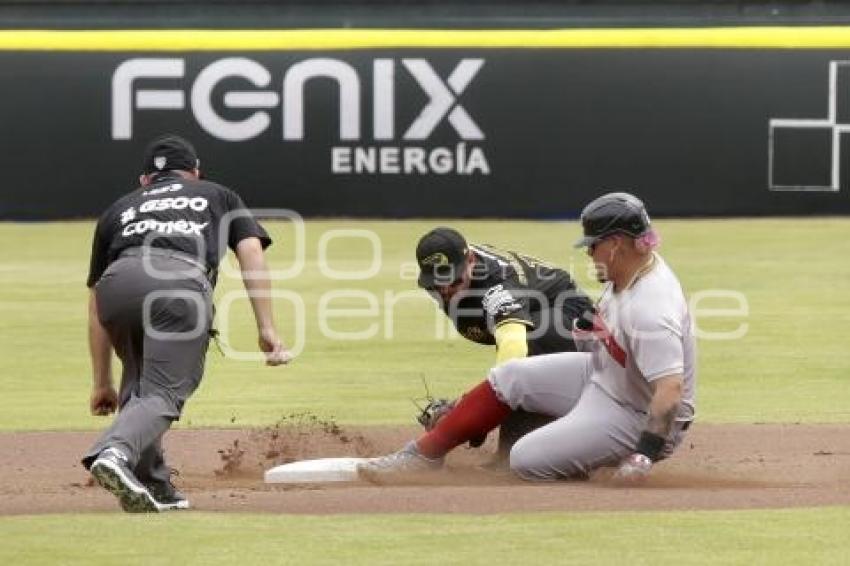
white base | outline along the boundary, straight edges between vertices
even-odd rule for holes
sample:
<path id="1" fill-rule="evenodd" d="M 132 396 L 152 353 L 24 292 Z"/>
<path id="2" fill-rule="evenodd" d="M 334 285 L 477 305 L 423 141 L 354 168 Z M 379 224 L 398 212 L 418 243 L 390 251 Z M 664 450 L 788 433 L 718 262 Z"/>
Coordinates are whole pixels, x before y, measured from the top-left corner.
<path id="1" fill-rule="evenodd" d="M 356 468 L 358 464 L 368 461 L 369 458 L 347 457 L 328 458 L 309 460 L 304 460 L 278 466 L 266 471 L 264 478 L 266 483 L 314 483 L 354 481 L 358 479 Z"/>

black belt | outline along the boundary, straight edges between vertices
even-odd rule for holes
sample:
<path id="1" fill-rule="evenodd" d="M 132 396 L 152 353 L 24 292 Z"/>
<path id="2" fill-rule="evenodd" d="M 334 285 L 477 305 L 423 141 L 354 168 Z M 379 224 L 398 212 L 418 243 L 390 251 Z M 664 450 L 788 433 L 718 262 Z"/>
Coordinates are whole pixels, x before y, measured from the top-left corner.
<path id="1" fill-rule="evenodd" d="M 148 256 L 175 259 L 188 264 L 198 269 L 208 277 L 211 276 L 214 270 L 210 269 L 205 263 L 194 257 L 186 253 L 162 248 L 148 247 L 131 247 L 120 252 L 119 257 L 141 257 Z"/>

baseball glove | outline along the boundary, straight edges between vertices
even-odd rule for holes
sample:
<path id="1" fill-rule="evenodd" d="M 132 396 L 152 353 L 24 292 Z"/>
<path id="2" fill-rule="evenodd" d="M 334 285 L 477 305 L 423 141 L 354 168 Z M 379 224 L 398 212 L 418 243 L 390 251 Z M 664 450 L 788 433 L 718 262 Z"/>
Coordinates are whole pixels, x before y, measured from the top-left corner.
<path id="1" fill-rule="evenodd" d="M 426 431 L 431 431 L 444 416 L 454 408 L 456 401 L 443 398 L 435 398 L 430 396 L 425 399 L 429 402 L 423 407 L 420 407 L 420 414 L 415 418 Z"/>
<path id="2" fill-rule="evenodd" d="M 421 410 L 417 420 L 423 427 L 427 431 L 431 431 L 443 417 L 449 413 L 456 406 L 458 399 L 452 400 L 444 398 L 434 398 L 429 395 L 426 399 L 428 403 L 423 407 L 416 406 Z M 479 448 L 486 440 L 486 434 L 485 436 L 470 439 L 468 443 L 471 448 Z"/>

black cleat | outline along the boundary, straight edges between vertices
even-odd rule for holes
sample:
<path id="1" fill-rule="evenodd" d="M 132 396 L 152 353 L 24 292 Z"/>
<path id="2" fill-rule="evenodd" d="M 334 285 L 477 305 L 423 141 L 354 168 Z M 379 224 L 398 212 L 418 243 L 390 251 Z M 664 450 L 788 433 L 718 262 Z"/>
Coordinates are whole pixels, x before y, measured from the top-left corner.
<path id="1" fill-rule="evenodd" d="M 158 504 L 160 511 L 179 510 L 190 509 L 190 504 L 188 498 L 181 492 L 169 481 L 167 482 L 159 482 L 146 484 L 149 492 Z"/>
<path id="2" fill-rule="evenodd" d="M 118 450 L 114 448 L 107 448 L 101 452 L 91 466 L 89 470 L 99 485 L 117 497 L 124 511 L 134 513 L 155 513 L 163 510 L 161 506 L 154 498 L 148 490 L 135 476 L 128 466 L 125 456 Z"/>

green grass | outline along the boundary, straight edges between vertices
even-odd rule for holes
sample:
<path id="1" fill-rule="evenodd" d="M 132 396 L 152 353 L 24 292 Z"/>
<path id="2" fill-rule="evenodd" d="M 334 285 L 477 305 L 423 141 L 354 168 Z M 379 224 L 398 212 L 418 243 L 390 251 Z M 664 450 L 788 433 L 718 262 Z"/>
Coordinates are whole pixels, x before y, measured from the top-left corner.
<path id="1" fill-rule="evenodd" d="M 0 564 L 402 564 L 749 564 L 847 564 L 850 548 L 846 538 L 850 507 L 792 510 L 590 514 L 292 516 L 189 513 L 154 517 L 106 514 L 0 517 Z M 844 341 L 850 321 L 850 219 L 772 220 L 658 222 L 665 240 L 662 250 L 690 293 L 720 288 L 743 293 L 749 306 L 748 317 L 699 318 L 701 329 L 715 332 L 749 324 L 746 336 L 733 341 L 700 341 L 699 419 L 716 422 L 847 422 L 850 418 L 850 359 Z M 330 341 L 321 334 L 316 313 L 323 293 L 342 288 L 375 293 L 402 293 L 416 288 L 413 279 L 399 277 L 405 263 L 409 275 L 416 238 L 438 222 L 308 222 L 305 265 L 302 275 L 275 285 L 304 298 L 305 351 L 291 367 L 270 369 L 254 363 L 222 358 L 211 349 L 205 381 L 187 409 L 183 426 L 227 426 L 268 423 L 288 413 L 306 410 L 347 423 L 411 423 L 411 397 L 420 396 L 423 376 L 439 394 L 455 394 L 482 378 L 493 358 L 492 352 L 459 339 L 435 339 L 435 324 L 442 321 L 425 298 L 405 299 L 395 308 L 393 339 L 386 339 L 384 317 L 333 320 L 334 330 L 360 330 L 377 321 L 379 335 L 366 341 Z M 89 373 L 85 329 L 86 275 L 91 223 L 0 224 L 0 430 L 101 428 L 105 421 L 87 416 Z M 578 233 L 576 223 L 452 222 L 472 239 L 518 249 L 566 266 L 591 290 L 585 257 L 568 246 Z M 326 230 L 337 228 L 374 229 L 382 243 L 382 269 L 368 281 L 333 282 L 321 274 L 317 260 L 318 240 Z M 370 255 L 364 240 L 331 243 L 330 264 L 338 269 L 364 268 Z M 251 350 L 254 338 L 247 304 L 235 305 L 230 335 L 234 347 Z M 272 266 L 280 268 L 292 262 L 294 234 L 281 225 L 271 226 L 280 240 L 271 253 Z M 279 304 L 280 329 L 290 338 L 294 333 L 292 308 Z M 218 296 L 239 288 L 239 281 L 222 278 Z M 729 309 L 733 303 L 716 300 L 710 306 Z M 363 307 L 362 300 L 334 306 Z"/>
<path id="2" fill-rule="evenodd" d="M 249 515 L 181 514 L 161 516 L 96 515 L 0 518 L 0 564 L 118 564 L 122 565 L 201 564 L 205 566 L 241 564 L 379 565 L 406 564 L 557 564 L 702 565 L 707 564 L 752 565 L 847 564 L 850 546 L 845 532 L 850 519 L 850 508 L 823 508 L 795 510 L 594 514 L 525 514 L 490 516 L 446 515 L 391 515 L 392 528 L 388 528 L 388 516 L 323 516 Z"/>
<path id="3" fill-rule="evenodd" d="M 850 360 L 845 342 L 850 316 L 850 219 L 681 220 L 657 222 L 665 241 L 661 251 L 680 276 L 688 293 L 717 289 L 741 292 L 750 306 L 747 317 L 700 318 L 697 323 L 706 331 L 730 330 L 745 322 L 749 328 L 743 339 L 700 341 L 698 411 L 700 420 L 718 422 L 847 422 L 850 418 Z M 288 413 L 307 410 L 348 424 L 411 423 L 411 398 L 421 396 L 423 377 L 437 394 L 456 395 L 483 377 L 493 359 L 493 351 L 458 339 L 435 339 L 435 325 L 445 322 L 423 295 L 406 297 L 394 307 L 393 338 L 387 338 L 386 310 L 369 318 L 337 317 L 330 322 L 335 331 L 365 330 L 376 324 L 377 335 L 370 340 L 349 341 L 331 340 L 321 335 L 317 312 L 322 295 L 340 289 L 374 292 L 383 305 L 385 294 L 414 291 L 413 250 L 418 237 L 439 222 L 335 221 L 308 221 L 305 268 L 298 277 L 277 283 L 275 288 L 294 292 L 304 300 L 306 348 L 290 368 L 267 368 L 258 363 L 223 359 L 211 348 L 205 380 L 189 404 L 182 424 L 196 426 L 227 426 L 269 423 Z M 89 429 L 103 427 L 103 421 L 86 415 L 90 375 L 85 334 L 86 298 L 85 280 L 92 223 L 74 223 L 0 224 L 0 373 L 0 430 L 41 429 Z M 570 268 L 589 289 L 586 257 L 569 245 L 578 235 L 577 223 L 543 222 L 451 221 L 471 239 L 522 250 Z M 372 229 L 381 240 L 381 269 L 369 280 L 335 281 L 323 276 L 318 265 L 319 239 L 328 229 Z M 369 244 L 363 239 L 335 240 L 327 247 L 330 266 L 338 270 L 366 269 L 371 256 Z M 234 347 L 251 351 L 255 340 L 247 302 L 241 300 L 233 306 L 229 336 Z M 270 255 L 272 266 L 281 269 L 292 262 L 294 235 L 285 225 L 271 225 L 278 240 Z M 295 334 L 291 305 L 280 303 L 278 316 L 282 333 L 291 339 Z M 333 308 L 366 308 L 363 298 L 334 301 Z M 238 280 L 222 277 L 217 296 L 241 287 Z M 728 299 L 704 302 L 715 309 L 735 307 Z"/>

